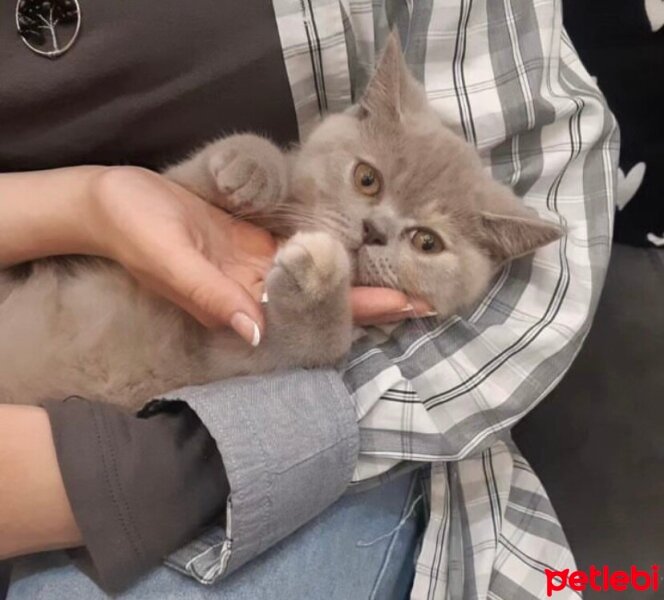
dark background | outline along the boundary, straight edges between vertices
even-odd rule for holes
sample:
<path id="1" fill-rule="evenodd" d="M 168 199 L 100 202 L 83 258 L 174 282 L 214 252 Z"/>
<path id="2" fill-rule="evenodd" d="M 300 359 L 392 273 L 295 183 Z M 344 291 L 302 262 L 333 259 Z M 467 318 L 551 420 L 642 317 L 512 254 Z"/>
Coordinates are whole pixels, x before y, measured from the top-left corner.
<path id="1" fill-rule="evenodd" d="M 598 79 L 598 83 L 619 123 L 621 132 L 621 168 L 626 174 L 636 163 L 646 162 L 646 172 L 643 182 L 636 195 L 616 217 L 615 241 L 640 246 L 649 246 L 646 236 L 649 231 L 664 237 L 664 27 L 653 33 L 645 8 L 644 0 L 565 0 L 563 4 L 565 26 L 587 70 Z"/>

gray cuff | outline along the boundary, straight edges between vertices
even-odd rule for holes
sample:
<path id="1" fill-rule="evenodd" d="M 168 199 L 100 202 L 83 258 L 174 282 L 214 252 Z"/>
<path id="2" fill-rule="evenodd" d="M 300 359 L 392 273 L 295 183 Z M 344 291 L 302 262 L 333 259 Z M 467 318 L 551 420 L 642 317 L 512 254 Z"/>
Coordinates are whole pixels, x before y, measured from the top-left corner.
<path id="1" fill-rule="evenodd" d="M 351 479 L 357 459 L 359 432 L 352 400 L 339 375 L 333 370 L 299 370 L 267 377 L 248 377 L 174 391 L 165 397 L 185 400 L 198 415 L 218 444 L 226 470 L 231 492 L 227 508 L 227 530 L 214 530 L 170 556 L 167 564 L 194 577 L 204 583 L 210 583 L 238 568 L 319 514 L 345 491 Z"/>

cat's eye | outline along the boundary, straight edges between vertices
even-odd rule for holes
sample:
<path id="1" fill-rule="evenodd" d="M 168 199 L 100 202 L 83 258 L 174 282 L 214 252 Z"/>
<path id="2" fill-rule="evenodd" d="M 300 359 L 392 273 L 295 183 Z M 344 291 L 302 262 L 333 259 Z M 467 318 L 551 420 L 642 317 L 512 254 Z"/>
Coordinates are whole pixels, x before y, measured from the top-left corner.
<path id="1" fill-rule="evenodd" d="M 359 162 L 354 169 L 354 175 L 353 175 L 355 187 L 363 194 L 369 196 L 375 196 L 381 191 L 381 181 L 379 173 L 370 165 L 364 162 Z"/>
<path id="2" fill-rule="evenodd" d="M 436 254 L 441 252 L 446 248 L 440 236 L 428 229 L 422 229 L 418 228 L 410 231 L 409 236 L 411 244 L 415 249 L 423 253 L 432 254 Z"/>

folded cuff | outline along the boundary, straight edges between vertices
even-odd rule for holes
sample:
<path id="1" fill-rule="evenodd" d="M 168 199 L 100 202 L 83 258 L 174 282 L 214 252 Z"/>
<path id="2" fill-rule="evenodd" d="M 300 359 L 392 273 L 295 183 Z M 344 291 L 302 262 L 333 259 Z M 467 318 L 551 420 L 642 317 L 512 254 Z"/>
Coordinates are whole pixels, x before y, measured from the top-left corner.
<path id="1" fill-rule="evenodd" d="M 202 583 L 210 583 L 236 569 L 264 551 L 319 514 L 345 491 L 351 479 L 357 461 L 359 432 L 351 397 L 338 374 L 333 370 L 311 371 L 299 370 L 267 377 L 249 377 L 178 390 L 164 397 L 183 400 L 196 412 L 217 443 L 223 459 L 231 491 L 227 507 L 226 529 L 216 528 L 170 556 L 167 561 L 168 565 L 192 576 Z"/>

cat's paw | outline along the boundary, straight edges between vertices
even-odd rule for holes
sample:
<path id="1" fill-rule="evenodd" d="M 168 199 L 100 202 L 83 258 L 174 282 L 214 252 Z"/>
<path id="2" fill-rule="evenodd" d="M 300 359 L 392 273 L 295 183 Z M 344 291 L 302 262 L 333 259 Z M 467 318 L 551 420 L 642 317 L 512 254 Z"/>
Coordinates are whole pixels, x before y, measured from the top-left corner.
<path id="1" fill-rule="evenodd" d="M 269 298 L 290 298 L 291 302 L 304 305 L 319 304 L 328 300 L 334 301 L 334 297 L 340 293 L 344 295 L 350 286 L 351 267 L 349 255 L 343 245 L 329 234 L 321 232 L 299 233 L 292 237 L 276 255 L 275 266 L 268 277 L 267 284 Z"/>
<path id="2" fill-rule="evenodd" d="M 208 160 L 208 167 L 219 193 L 224 199 L 224 207 L 232 212 L 261 212 L 275 206 L 287 196 L 287 169 L 285 157 L 277 147 L 266 139 L 252 135 L 237 135 L 224 139 L 217 143 L 210 153 Z"/>

